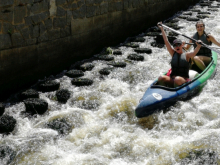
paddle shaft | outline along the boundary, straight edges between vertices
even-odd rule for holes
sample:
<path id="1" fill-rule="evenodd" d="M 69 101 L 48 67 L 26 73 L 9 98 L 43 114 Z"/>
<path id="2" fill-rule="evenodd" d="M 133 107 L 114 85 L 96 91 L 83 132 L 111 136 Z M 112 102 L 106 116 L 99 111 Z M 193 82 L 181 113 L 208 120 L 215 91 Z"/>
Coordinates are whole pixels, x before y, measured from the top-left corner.
<path id="1" fill-rule="evenodd" d="M 210 48 L 219 49 L 220 49 L 220 47 L 210 46 Z M 194 43 L 184 43 L 190 45 L 194 45 Z"/>
<path id="2" fill-rule="evenodd" d="M 190 37 L 186 36 L 186 35 L 179 32 L 163 24 L 157 24 L 159 25 L 171 31 L 172 31 L 177 34 L 182 35 L 182 36 L 191 40 L 195 42 L 199 42 L 198 41 Z M 211 47 L 207 45 L 202 42 L 200 42 L 198 43 L 205 47 L 216 52 L 220 54 L 220 51 L 215 49 L 216 48 Z"/>

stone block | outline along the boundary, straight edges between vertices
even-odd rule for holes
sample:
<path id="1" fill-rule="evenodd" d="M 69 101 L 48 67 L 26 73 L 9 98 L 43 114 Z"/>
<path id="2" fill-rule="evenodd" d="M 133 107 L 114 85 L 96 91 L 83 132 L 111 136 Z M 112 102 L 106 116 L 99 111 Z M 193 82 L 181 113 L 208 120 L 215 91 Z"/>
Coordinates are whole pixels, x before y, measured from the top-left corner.
<path id="1" fill-rule="evenodd" d="M 129 7 L 129 2 L 128 1 L 124 1 L 123 3 L 123 7 L 124 9 L 128 9 Z"/>
<path id="2" fill-rule="evenodd" d="M 62 5 L 67 2 L 65 1 L 67 0 L 56 0 L 56 4 L 57 6 Z"/>
<path id="3" fill-rule="evenodd" d="M 49 40 L 52 40 L 60 38 L 60 29 L 53 29 L 49 31 L 48 32 L 48 36 Z"/>
<path id="4" fill-rule="evenodd" d="M 40 34 L 39 25 L 34 25 L 33 28 L 32 38 L 36 38 L 39 37 Z"/>
<path id="5" fill-rule="evenodd" d="M 86 9 L 86 16 L 87 18 L 92 17 L 96 15 L 96 8 L 98 7 L 94 6 L 87 6 Z"/>
<path id="6" fill-rule="evenodd" d="M 133 0 L 132 5 L 134 8 L 138 8 L 140 6 L 140 2 L 135 0 Z"/>
<path id="7" fill-rule="evenodd" d="M 108 3 L 103 3 L 105 4 L 101 4 L 100 7 L 100 14 L 104 14 L 108 13 Z"/>
<path id="8" fill-rule="evenodd" d="M 3 33 L 7 33 L 11 34 L 14 33 L 15 27 L 10 23 L 8 23 L 4 22 L 2 27 L 3 29 L 2 33 L 3 31 Z"/>
<path id="9" fill-rule="evenodd" d="M 42 12 L 50 10 L 49 9 L 49 3 L 46 1 L 42 1 L 39 3 L 34 3 L 32 7 L 31 5 L 31 11 L 33 14 L 37 14 Z"/>
<path id="10" fill-rule="evenodd" d="M 32 19 L 32 17 L 30 16 L 28 17 L 26 17 L 24 18 L 26 26 L 27 25 L 32 25 L 33 24 Z"/>
<path id="11" fill-rule="evenodd" d="M 44 34 L 47 29 L 45 25 L 43 24 L 45 23 L 40 23 L 40 36 L 41 34 L 42 36 L 43 32 Z"/>
<path id="12" fill-rule="evenodd" d="M 52 29 L 53 25 L 52 19 L 48 18 L 50 19 L 46 19 L 44 22 L 47 30 L 48 30 Z"/>
<path id="13" fill-rule="evenodd" d="M 100 6 L 96 6 L 96 15 L 100 15 L 101 13 L 101 11 Z"/>
<path id="14" fill-rule="evenodd" d="M 67 25 L 70 25 L 71 23 L 72 17 L 73 19 L 72 11 L 69 11 L 68 9 L 67 14 Z"/>
<path id="15" fill-rule="evenodd" d="M 116 11 L 116 3 L 114 2 L 112 2 L 108 4 L 108 11 L 111 12 Z"/>
<path id="16" fill-rule="evenodd" d="M 0 7 L 5 7 L 6 6 L 13 5 L 14 1 L 15 0 L 0 0 Z"/>
<path id="17" fill-rule="evenodd" d="M 57 28 L 64 28 L 66 25 L 66 18 L 54 18 L 53 20 L 53 24 L 54 26 L 52 27 Z"/>
<path id="18" fill-rule="evenodd" d="M 71 34 L 74 35 L 75 35 L 86 32 L 89 28 L 90 30 L 92 26 L 93 28 L 93 18 L 91 17 L 92 18 L 78 19 L 73 19 L 71 22 Z"/>
<path id="19" fill-rule="evenodd" d="M 94 0 L 94 4 L 99 4 L 103 2 L 103 0 Z"/>
<path id="20" fill-rule="evenodd" d="M 18 33 L 14 33 L 11 35 L 12 43 L 12 44 L 14 47 L 23 46 L 25 45 L 25 41 L 20 33 L 16 32 Z"/>
<path id="21" fill-rule="evenodd" d="M 65 28 L 60 29 L 60 37 L 63 38 L 61 37 L 66 37 L 71 35 L 70 26 L 66 26 Z"/>
<path id="22" fill-rule="evenodd" d="M 32 24 L 38 24 L 42 21 L 40 17 L 40 14 L 36 14 L 36 15 L 31 16 Z"/>
<path id="23" fill-rule="evenodd" d="M 44 12 L 39 14 L 38 14 L 31 16 L 31 17 L 33 24 L 38 24 L 43 21 L 47 19 L 48 17 L 49 19 L 50 14 L 49 16 L 49 12 Z"/>
<path id="24" fill-rule="evenodd" d="M 66 15 L 66 11 L 62 8 L 58 6 L 57 9 L 57 15 L 58 17 L 62 17 Z"/>
<path id="25" fill-rule="evenodd" d="M 42 1 L 43 0 L 33 0 L 34 4 L 35 3 Z"/>
<path id="26" fill-rule="evenodd" d="M 9 34 L 0 34 L 0 51 L 2 49 L 6 49 L 11 47 L 12 46 L 11 39 Z"/>
<path id="27" fill-rule="evenodd" d="M 2 30 L 2 23 L 0 21 L 0 33 Z"/>
<path id="28" fill-rule="evenodd" d="M 48 34 L 46 30 L 45 33 L 41 34 L 38 38 L 38 42 L 43 42 L 48 41 L 49 37 L 48 38 Z"/>
<path id="29" fill-rule="evenodd" d="M 14 26 L 16 31 L 20 32 L 25 26 L 25 24 L 18 24 L 20 25 L 16 25 Z"/>
<path id="30" fill-rule="evenodd" d="M 117 2 L 115 3 L 116 11 L 122 11 L 123 9 L 123 3 L 121 2 Z"/>
<path id="31" fill-rule="evenodd" d="M 85 4 L 85 0 L 78 0 L 77 2 L 77 6 L 80 7 Z"/>
<path id="32" fill-rule="evenodd" d="M 70 8 L 73 10 L 76 10 L 78 7 L 77 3 L 72 3 Z"/>
<path id="33" fill-rule="evenodd" d="M 88 5 L 93 5 L 94 4 L 94 0 L 85 0 L 85 4 Z"/>
<path id="34" fill-rule="evenodd" d="M 6 22 L 12 22 L 13 20 L 13 8 L 8 8 L 4 10 L 1 10 L 0 13 L 0 20 L 2 20 Z"/>
<path id="35" fill-rule="evenodd" d="M 72 4 L 75 0 L 65 0 L 68 2 L 66 3 Z M 76 0 L 77 1 L 79 0 Z"/>
<path id="36" fill-rule="evenodd" d="M 31 39 L 26 39 L 26 44 L 29 45 L 33 45 L 37 43 L 37 38 L 29 38 Z"/>
<path id="37" fill-rule="evenodd" d="M 86 14 L 86 6 L 84 5 L 82 6 L 78 9 L 77 10 L 73 10 L 72 15 L 73 13 L 73 18 L 75 19 L 80 18 L 84 18 Z"/>
<path id="38" fill-rule="evenodd" d="M 26 28 L 20 30 L 21 33 L 24 39 L 29 39 L 30 37 L 30 29 L 26 27 Z"/>
<path id="39" fill-rule="evenodd" d="M 143 7 L 145 6 L 145 0 L 139 0 L 140 6 Z"/>
<path id="40" fill-rule="evenodd" d="M 23 23 L 24 19 L 26 15 L 26 6 L 18 6 L 14 7 L 14 24 L 19 24 Z"/>
<path id="41" fill-rule="evenodd" d="M 17 6 L 19 5 L 20 6 L 27 4 L 33 4 L 33 0 L 17 0 L 13 3 Z"/>

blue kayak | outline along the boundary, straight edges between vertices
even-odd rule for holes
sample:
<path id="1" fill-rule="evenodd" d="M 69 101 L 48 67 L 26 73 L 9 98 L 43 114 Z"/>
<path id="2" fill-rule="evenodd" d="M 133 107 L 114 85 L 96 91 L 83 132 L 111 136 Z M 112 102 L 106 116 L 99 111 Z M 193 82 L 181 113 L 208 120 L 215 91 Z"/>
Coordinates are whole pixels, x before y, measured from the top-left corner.
<path id="1" fill-rule="evenodd" d="M 150 86 L 146 91 L 135 110 L 135 116 L 139 118 L 148 116 L 162 109 L 167 108 L 172 105 L 173 105 L 178 101 L 182 100 L 186 100 L 198 94 L 207 82 L 208 79 L 213 78 L 216 72 L 217 57 L 217 53 L 213 51 L 212 52 L 212 60 L 205 70 L 200 73 L 199 72 L 198 70 L 190 70 L 190 73 L 189 73 L 191 81 L 188 82 L 180 86 L 175 88 L 171 88 L 163 86 L 157 85 L 157 80 L 153 82 Z"/>

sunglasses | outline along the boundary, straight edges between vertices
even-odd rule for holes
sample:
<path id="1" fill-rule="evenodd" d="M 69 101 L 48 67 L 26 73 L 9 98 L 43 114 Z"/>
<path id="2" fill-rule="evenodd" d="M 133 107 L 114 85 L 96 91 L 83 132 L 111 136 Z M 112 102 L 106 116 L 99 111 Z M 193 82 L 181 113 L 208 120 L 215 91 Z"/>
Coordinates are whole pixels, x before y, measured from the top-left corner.
<path id="1" fill-rule="evenodd" d="M 203 26 L 196 26 L 196 28 L 201 28 L 205 26 Z"/>
<path id="2" fill-rule="evenodd" d="M 177 43 L 179 44 L 174 44 L 173 47 L 176 48 L 174 47 L 179 47 L 183 44 Z"/>

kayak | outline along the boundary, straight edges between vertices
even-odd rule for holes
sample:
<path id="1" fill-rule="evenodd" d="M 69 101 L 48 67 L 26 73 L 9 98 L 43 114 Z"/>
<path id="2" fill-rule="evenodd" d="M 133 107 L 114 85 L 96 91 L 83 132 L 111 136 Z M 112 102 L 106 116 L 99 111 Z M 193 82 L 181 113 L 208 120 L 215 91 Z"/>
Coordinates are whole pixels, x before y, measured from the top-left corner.
<path id="1" fill-rule="evenodd" d="M 140 118 L 142 117 L 146 117 L 163 109 L 175 104 L 178 101 L 186 100 L 191 98 L 199 93 L 206 84 L 208 79 L 210 79 L 214 77 L 216 72 L 217 58 L 217 53 L 213 51 L 212 52 L 212 59 L 209 65 L 207 66 L 205 70 L 201 72 L 195 66 L 190 69 L 189 73 L 190 79 L 191 81 L 187 82 L 182 85 L 175 88 L 173 88 L 157 85 L 157 80 L 154 81 L 146 91 L 142 98 L 140 100 L 138 105 L 135 110 L 135 113 L 136 117 Z"/>

